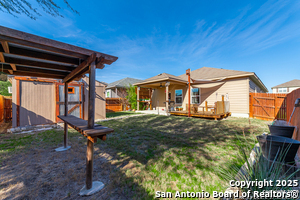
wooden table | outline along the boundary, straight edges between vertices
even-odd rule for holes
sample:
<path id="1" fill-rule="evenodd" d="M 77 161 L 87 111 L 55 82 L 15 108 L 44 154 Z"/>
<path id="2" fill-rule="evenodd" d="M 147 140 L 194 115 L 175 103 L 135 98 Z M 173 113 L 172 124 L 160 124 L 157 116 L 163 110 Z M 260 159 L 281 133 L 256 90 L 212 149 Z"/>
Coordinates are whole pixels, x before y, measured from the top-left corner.
<path id="1" fill-rule="evenodd" d="M 90 129 L 88 127 L 88 121 L 82 119 L 71 115 L 63 116 L 65 115 L 61 115 L 57 117 L 59 118 L 67 124 L 79 132 L 88 139 L 87 141 L 87 145 L 86 166 L 86 189 L 88 189 L 92 188 L 93 183 L 92 179 L 93 171 L 93 161 L 94 147 L 94 143 L 97 142 L 97 138 L 99 138 L 102 140 L 106 140 L 106 134 L 108 134 L 114 132 L 114 130 L 110 128 L 100 125 L 94 125 L 94 128 Z M 66 141 L 66 136 L 65 139 Z"/>

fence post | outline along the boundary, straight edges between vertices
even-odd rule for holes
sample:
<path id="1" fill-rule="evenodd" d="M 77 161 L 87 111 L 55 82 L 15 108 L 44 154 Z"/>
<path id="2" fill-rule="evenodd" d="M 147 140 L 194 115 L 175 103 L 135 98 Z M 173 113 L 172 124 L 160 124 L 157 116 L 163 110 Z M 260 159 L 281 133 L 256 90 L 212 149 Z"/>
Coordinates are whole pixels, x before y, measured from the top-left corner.
<path id="1" fill-rule="evenodd" d="M 249 110 L 250 108 L 249 113 L 249 117 L 252 118 L 253 118 L 253 97 L 251 93 L 249 95 L 249 102 L 250 106 Z"/>
<path id="2" fill-rule="evenodd" d="M 274 101 L 274 119 L 277 119 L 277 114 L 278 116 L 277 112 L 278 114 L 277 105 L 277 101 L 278 103 L 277 98 L 277 96 L 275 96 L 274 99 L 275 103 Z"/>

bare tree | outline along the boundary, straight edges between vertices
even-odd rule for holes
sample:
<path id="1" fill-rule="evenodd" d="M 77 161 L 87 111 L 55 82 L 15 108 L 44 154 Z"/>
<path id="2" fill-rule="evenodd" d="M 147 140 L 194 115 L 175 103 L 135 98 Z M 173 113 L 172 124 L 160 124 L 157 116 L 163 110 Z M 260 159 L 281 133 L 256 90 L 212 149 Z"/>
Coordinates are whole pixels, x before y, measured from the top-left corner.
<path id="1" fill-rule="evenodd" d="M 34 8 L 31 3 L 30 3 L 26 0 L 0 0 L 0 11 L 9 13 L 10 14 L 16 17 L 20 14 L 24 14 L 34 20 L 38 17 L 36 16 L 41 16 L 41 15 L 37 8 Z M 59 12 L 62 8 L 56 3 L 52 0 L 35 0 L 42 9 L 47 13 L 53 16 L 58 16 L 63 17 Z M 69 4 L 67 0 L 63 0 L 63 1 L 67 6 L 70 10 L 71 9 L 74 13 L 79 14 L 79 12 L 72 8 L 70 4 Z"/>
<path id="2" fill-rule="evenodd" d="M 130 105 L 129 104 L 127 97 L 128 95 L 126 91 L 126 88 L 119 88 L 117 89 L 118 95 L 120 98 L 120 102 L 123 106 L 123 108 L 121 109 L 126 110 L 126 106 Z"/>

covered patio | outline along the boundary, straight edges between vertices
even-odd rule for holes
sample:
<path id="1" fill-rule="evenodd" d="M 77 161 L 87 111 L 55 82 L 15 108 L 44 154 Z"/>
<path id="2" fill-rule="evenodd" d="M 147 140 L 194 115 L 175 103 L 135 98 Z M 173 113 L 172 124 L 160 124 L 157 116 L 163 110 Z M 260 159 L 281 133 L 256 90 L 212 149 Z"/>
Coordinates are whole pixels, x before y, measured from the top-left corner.
<path id="1" fill-rule="evenodd" d="M 150 99 L 149 103 L 151 103 L 150 110 L 142 111 L 141 112 L 145 113 L 169 115 L 178 115 L 183 116 L 194 117 L 211 118 L 217 120 L 226 117 L 230 115 L 229 108 L 229 101 L 225 101 L 223 94 L 222 101 L 217 101 L 212 105 L 208 105 L 208 103 L 205 99 L 207 95 L 205 93 L 201 94 L 201 89 L 214 91 L 214 89 L 220 87 L 225 83 L 219 81 L 199 80 L 194 80 L 190 78 L 190 69 L 186 70 L 187 80 L 181 77 L 179 77 L 165 73 L 163 73 L 145 80 L 141 82 L 134 84 L 137 88 L 137 96 L 138 112 L 139 110 L 139 104 L 144 101 L 141 100 L 139 91 L 143 88 L 150 88 L 151 92 Z M 199 105 L 203 104 L 203 106 Z"/>
<path id="2" fill-rule="evenodd" d="M 164 111 L 167 113 L 173 108 L 175 109 L 176 105 L 181 106 L 183 102 L 183 93 L 177 95 L 177 101 L 176 99 L 175 90 L 177 89 L 181 89 L 181 91 L 186 88 L 188 87 L 188 82 L 184 80 L 170 74 L 165 73 L 159 74 L 158 75 L 145 80 L 142 82 L 136 83 L 133 85 L 137 86 L 137 110 L 141 110 L 139 108 L 139 104 L 142 102 L 147 102 L 140 99 L 140 92 L 141 88 L 146 88 L 150 89 L 151 93 L 150 94 L 150 101 L 146 101 L 151 104 L 150 106 L 150 110 L 155 110 L 159 112 Z"/>

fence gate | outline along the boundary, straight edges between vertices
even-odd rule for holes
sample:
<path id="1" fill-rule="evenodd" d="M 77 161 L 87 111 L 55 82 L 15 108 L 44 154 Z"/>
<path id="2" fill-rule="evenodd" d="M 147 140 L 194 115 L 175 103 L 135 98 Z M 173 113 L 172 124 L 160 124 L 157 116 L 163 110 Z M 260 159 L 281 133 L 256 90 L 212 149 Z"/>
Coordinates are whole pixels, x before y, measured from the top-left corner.
<path id="1" fill-rule="evenodd" d="M 265 120 L 272 121 L 275 119 L 286 120 L 287 118 L 287 114 L 286 116 L 287 111 L 286 104 L 286 94 L 280 94 L 260 93 L 250 93 L 249 98 L 249 109 L 250 117 Z"/>

